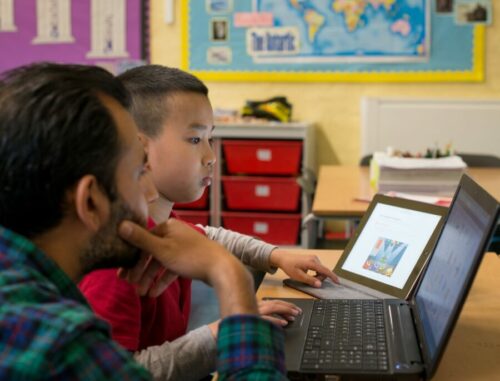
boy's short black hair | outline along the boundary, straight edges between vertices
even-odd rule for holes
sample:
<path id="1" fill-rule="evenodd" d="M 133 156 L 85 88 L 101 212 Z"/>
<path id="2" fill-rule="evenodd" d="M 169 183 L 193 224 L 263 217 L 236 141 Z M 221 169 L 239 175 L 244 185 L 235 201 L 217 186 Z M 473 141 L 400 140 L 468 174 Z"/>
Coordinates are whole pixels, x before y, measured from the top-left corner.
<path id="1" fill-rule="evenodd" d="M 200 94 L 208 97 L 208 89 L 201 80 L 191 74 L 179 69 L 158 65 L 145 65 L 128 70 L 118 77 L 130 93 L 132 98 L 132 105 L 130 110 L 139 128 L 143 133 L 152 138 L 157 136 L 161 133 L 163 124 L 168 115 L 169 110 L 166 108 L 165 99 L 175 93 L 182 92 L 188 92 Z"/>
<path id="2" fill-rule="evenodd" d="M 65 193 L 84 175 L 93 174 L 110 199 L 116 199 L 116 167 L 122 147 L 117 127 L 109 110 L 103 103 L 102 95 L 113 98 L 126 109 L 130 105 L 130 96 L 119 80 L 103 69 L 89 66 L 42 63 L 18 68 L 4 74 L 0 82 L 0 225 L 26 237 L 32 238 L 58 225 L 65 214 Z"/>

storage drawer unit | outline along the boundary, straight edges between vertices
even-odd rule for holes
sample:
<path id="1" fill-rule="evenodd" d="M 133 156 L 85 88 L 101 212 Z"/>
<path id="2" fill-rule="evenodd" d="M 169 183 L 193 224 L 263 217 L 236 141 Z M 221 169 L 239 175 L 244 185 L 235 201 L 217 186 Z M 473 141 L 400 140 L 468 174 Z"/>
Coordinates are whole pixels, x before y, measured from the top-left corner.
<path id="1" fill-rule="evenodd" d="M 300 169 L 302 150 L 302 142 L 298 141 L 253 140 L 226 140 L 221 141 L 226 162 L 227 174 L 273 175 L 281 175 L 292 176 L 300 173 Z"/>
<path id="2" fill-rule="evenodd" d="M 210 191 L 210 225 L 220 226 L 261 238 L 270 242 L 282 245 L 297 245 L 308 247 L 310 235 L 308 230 L 300 229 L 301 222 L 310 212 L 311 200 L 310 187 L 302 187 L 298 184 L 308 184 L 313 182 L 316 170 L 315 149 L 315 129 L 312 124 L 304 123 L 244 122 L 217 124 L 213 132 L 214 148 L 217 159 L 214 168 L 214 178 Z M 274 234 L 275 227 L 276 216 L 285 215 L 285 219 L 293 222 L 294 227 L 285 229 L 292 238 L 281 239 Z M 249 214 L 259 216 L 255 226 L 248 219 Z M 242 220 L 240 212 L 245 212 L 246 220 Z M 286 224 L 282 218 L 278 226 Z M 261 218 L 271 215 L 271 220 Z M 240 214 L 240 220 L 232 218 Z M 305 180 L 299 182 L 299 177 Z"/>
<path id="3" fill-rule="evenodd" d="M 277 211 L 285 211 L 294 212 L 299 209 L 299 205 L 301 189 L 295 178 L 256 177 L 222 176 L 222 182 L 227 208 L 231 210 L 254 210 Z"/>
<path id="4" fill-rule="evenodd" d="M 258 237 L 267 242 L 278 245 L 296 245 L 298 242 L 301 218 L 301 214 L 259 213 L 231 212 L 222 212 L 222 221 L 225 228 L 245 234 Z"/>

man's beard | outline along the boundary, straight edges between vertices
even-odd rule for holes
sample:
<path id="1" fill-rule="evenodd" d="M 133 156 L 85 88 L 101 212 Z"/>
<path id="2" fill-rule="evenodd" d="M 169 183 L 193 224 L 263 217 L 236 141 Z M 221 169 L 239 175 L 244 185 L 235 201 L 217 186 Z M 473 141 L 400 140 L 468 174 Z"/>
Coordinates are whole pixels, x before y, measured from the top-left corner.
<path id="1" fill-rule="evenodd" d="M 99 230 L 91 240 L 88 247 L 82 254 L 81 259 L 83 274 L 86 274 L 94 270 L 120 267 L 127 268 L 133 267 L 139 260 L 141 250 L 133 246 L 121 238 L 118 233 L 118 227 L 123 220 L 130 220 L 142 226 L 146 226 L 146 221 L 135 213 L 119 198 L 112 203 L 109 222 Z"/>

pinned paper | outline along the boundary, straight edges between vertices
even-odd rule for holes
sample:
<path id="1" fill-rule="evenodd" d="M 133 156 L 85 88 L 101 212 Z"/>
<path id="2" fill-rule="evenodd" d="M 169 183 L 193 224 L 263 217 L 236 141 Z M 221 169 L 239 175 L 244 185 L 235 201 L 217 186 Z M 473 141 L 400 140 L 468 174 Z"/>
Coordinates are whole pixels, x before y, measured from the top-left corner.
<path id="1" fill-rule="evenodd" d="M 104 1 L 98 0 L 91 0 L 91 49 L 87 54 L 87 58 L 109 58 L 128 57 L 128 53 L 126 47 L 126 9 L 125 0 L 108 0 Z"/>
<path id="2" fill-rule="evenodd" d="M 32 41 L 33 44 L 44 44 L 65 43 L 74 42 L 74 38 L 71 31 L 71 4 L 70 0 L 37 0 L 36 4 L 37 26 L 37 35 Z"/>
<path id="3" fill-rule="evenodd" d="M 277 27 L 275 28 L 250 28 L 246 30 L 247 53 L 251 56 L 255 56 L 272 55 L 276 56 L 289 55 L 293 55 L 299 53 L 300 41 L 300 34 L 298 28 L 294 27 Z"/>
<path id="4" fill-rule="evenodd" d="M 234 27 L 240 28 L 249 27 L 273 27 L 273 14 L 269 12 L 239 12 L 234 14 L 234 18 L 233 23 Z"/>
<path id="5" fill-rule="evenodd" d="M 14 5 L 13 0 L 0 0 L 0 32 L 13 32 L 17 30 L 14 20 Z"/>

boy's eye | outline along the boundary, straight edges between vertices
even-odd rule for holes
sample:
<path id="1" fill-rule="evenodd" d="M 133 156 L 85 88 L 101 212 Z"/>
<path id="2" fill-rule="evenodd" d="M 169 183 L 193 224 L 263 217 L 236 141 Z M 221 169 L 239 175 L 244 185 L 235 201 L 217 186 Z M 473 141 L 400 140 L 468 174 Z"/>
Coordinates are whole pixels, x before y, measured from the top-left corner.
<path id="1" fill-rule="evenodd" d="M 212 138 L 210 138 L 209 141 L 210 146 L 212 146 L 214 141 L 214 139 Z"/>
<path id="2" fill-rule="evenodd" d="M 196 137 L 192 137 L 194 138 L 190 138 L 189 141 L 194 144 L 196 144 L 200 143 L 201 139 L 202 138 Z"/>

